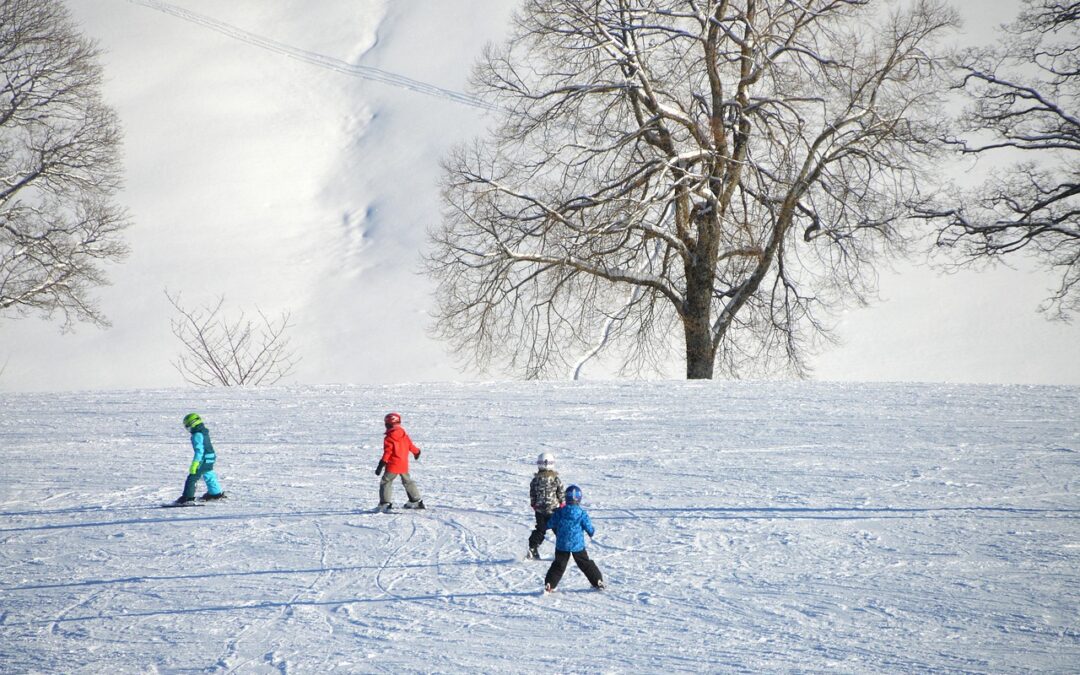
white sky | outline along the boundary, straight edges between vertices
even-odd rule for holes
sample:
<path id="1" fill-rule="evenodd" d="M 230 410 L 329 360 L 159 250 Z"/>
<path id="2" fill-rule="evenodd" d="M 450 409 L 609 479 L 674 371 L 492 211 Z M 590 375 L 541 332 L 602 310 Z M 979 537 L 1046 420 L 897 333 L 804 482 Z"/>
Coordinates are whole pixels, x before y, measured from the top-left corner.
<path id="1" fill-rule="evenodd" d="M 125 264 L 110 268 L 113 285 L 97 294 L 114 327 L 105 330 L 79 325 L 73 334 L 59 335 L 57 322 L 4 319 L 0 340 L 0 391 L 178 386 L 184 382 L 171 364 L 179 352 L 164 291 L 180 292 L 188 305 L 207 303 L 223 293 L 230 307 L 292 312 L 294 343 L 303 359 L 292 382 L 356 383 L 465 379 L 439 345 L 427 337 L 430 282 L 418 274 L 425 229 L 438 218 L 438 162 L 449 145 L 483 131 L 477 110 L 440 96 L 412 92 L 409 80 L 460 91 L 483 42 L 500 37 L 512 4 L 503 0 L 440 1 L 324 0 L 316 13 L 302 0 L 216 2 L 212 0 L 67 0 L 82 29 L 105 50 L 106 96 L 124 122 L 127 186 L 120 199 L 130 210 L 134 225 L 126 234 L 134 252 Z M 1056 279 L 1024 269 L 942 275 L 903 264 L 896 273 L 883 272 L 880 303 L 844 314 L 838 328 L 843 343 L 813 360 L 816 379 L 1080 384 L 1080 326 L 1047 322 L 1034 310 Z M 1018 2 L 958 2 L 971 34 L 982 34 L 1014 15 Z M 305 52 L 380 70 L 386 84 L 301 60 Z"/>

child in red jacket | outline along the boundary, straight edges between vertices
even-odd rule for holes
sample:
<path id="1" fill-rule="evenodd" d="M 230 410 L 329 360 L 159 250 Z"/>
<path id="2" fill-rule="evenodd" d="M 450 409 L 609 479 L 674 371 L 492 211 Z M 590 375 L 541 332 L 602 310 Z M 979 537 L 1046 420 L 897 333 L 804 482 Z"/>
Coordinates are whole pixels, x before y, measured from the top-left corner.
<path id="1" fill-rule="evenodd" d="M 376 475 L 382 475 L 380 482 L 380 496 L 379 511 L 388 512 L 392 507 L 391 499 L 394 479 L 400 477 L 406 491 L 409 501 L 403 506 L 407 509 L 425 509 L 419 490 L 409 476 L 409 455 L 411 454 L 419 460 L 421 452 L 413 443 L 401 424 L 401 415 L 393 412 L 385 415 L 384 422 L 386 428 L 383 455 L 375 471 Z"/>

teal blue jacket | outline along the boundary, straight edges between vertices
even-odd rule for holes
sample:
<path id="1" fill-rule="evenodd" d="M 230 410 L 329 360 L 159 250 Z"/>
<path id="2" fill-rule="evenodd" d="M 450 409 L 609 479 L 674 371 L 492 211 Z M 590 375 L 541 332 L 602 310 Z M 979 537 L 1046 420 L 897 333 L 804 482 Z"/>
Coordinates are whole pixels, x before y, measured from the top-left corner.
<path id="1" fill-rule="evenodd" d="M 191 442 L 193 447 L 194 453 L 193 461 L 199 461 L 201 467 L 208 467 L 213 465 L 216 460 L 216 454 L 210 439 L 209 432 L 204 423 L 191 429 Z"/>

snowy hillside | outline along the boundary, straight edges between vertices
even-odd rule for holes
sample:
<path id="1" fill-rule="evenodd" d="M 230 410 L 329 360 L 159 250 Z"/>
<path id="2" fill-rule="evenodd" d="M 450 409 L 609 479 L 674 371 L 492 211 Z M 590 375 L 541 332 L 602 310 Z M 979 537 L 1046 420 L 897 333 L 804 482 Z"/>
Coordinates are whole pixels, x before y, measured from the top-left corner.
<path id="1" fill-rule="evenodd" d="M 648 672 L 979 673 L 1078 672 L 1080 641 L 1080 387 L 659 383 L 468 384 L 0 395 L 0 441 L 5 451 L 0 503 L 0 671 L 13 673 Z M 555 452 L 563 481 L 580 484 L 598 533 L 588 548 L 611 586 L 598 594 L 571 564 L 556 594 L 538 594 L 548 562 L 521 561 L 530 525 L 527 486 L 539 451 Z M 397 408 L 424 455 L 412 471 L 430 511 L 374 515 L 382 413 Z M 192 409 L 204 413 L 219 452 L 219 475 L 231 499 L 189 510 L 156 508 L 178 495 L 191 452 L 179 419 Z"/>
<path id="2" fill-rule="evenodd" d="M 293 344 L 302 360 L 295 379 L 302 383 L 394 381 L 404 374 L 411 379 L 453 379 L 459 373 L 426 333 L 429 284 L 419 273 L 426 228 L 437 217 L 439 160 L 450 146 L 483 131 L 482 112 L 447 93 L 464 90 L 472 62 L 488 39 L 498 39 L 512 6 L 504 0 L 469 0 L 470 20 L 462 23 L 460 3 L 323 0 L 313 12 L 309 2 L 196 0 L 66 0 L 73 17 L 103 51 L 106 99 L 116 107 L 124 128 L 126 188 L 121 197 L 134 222 L 126 234 L 133 252 L 125 263 L 108 269 L 113 285 L 100 291 L 101 306 L 114 325 L 108 331 L 80 325 L 74 334 L 60 335 L 57 324 L 31 319 L 4 322 L 0 338 L 0 390 L 33 390 L 173 386 L 184 383 L 171 364 L 179 352 L 168 321 L 175 316 L 164 292 L 181 293 L 185 306 L 202 306 L 223 295 L 232 311 L 291 312 Z"/>
<path id="3" fill-rule="evenodd" d="M 508 0 L 321 0 L 316 5 L 298 0 L 64 0 L 84 34 L 102 47 L 106 98 L 123 122 L 126 187 L 120 198 L 134 222 L 126 234 L 133 255 L 108 271 L 113 284 L 96 295 L 113 328 L 77 327 L 75 334 L 61 335 L 57 324 L 33 319 L 5 319 L 0 329 L 0 391 L 169 387 L 184 383 L 171 364 L 181 350 L 168 325 L 174 314 L 164 292 L 180 293 L 188 307 L 211 303 L 223 294 L 231 310 L 292 311 L 293 343 L 302 359 L 292 382 L 309 384 L 452 380 L 462 375 L 429 334 L 430 281 L 418 274 L 427 228 L 439 219 L 439 163 L 449 148 L 484 131 L 484 112 L 447 93 L 465 91 L 470 70 L 485 43 L 503 39 L 515 2 Z M 1034 313 L 1052 280 L 1026 272 L 1017 270 L 937 276 L 914 264 L 883 271 L 881 303 L 837 317 L 840 345 L 811 360 L 821 379 L 1080 384 L 1080 361 L 1074 357 L 1080 325 L 1050 324 Z M 961 39 L 978 44 L 997 23 L 1012 18 L 1017 2 L 956 1 L 970 28 Z M 584 375 L 594 380 L 606 373 L 593 362 Z"/>

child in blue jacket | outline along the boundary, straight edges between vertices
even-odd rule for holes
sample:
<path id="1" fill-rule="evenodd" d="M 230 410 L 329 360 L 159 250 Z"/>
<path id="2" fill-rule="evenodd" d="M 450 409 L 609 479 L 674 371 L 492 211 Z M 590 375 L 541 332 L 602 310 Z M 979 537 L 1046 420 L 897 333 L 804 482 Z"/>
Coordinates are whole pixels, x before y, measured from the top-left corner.
<path id="1" fill-rule="evenodd" d="M 571 555 L 580 570 L 584 573 L 591 585 L 598 590 L 603 590 L 605 586 L 602 575 L 597 566 L 589 557 L 585 547 L 584 534 L 587 533 L 591 538 L 594 534 L 595 530 L 587 513 L 580 505 L 582 491 L 577 485 L 570 485 L 565 492 L 565 504 L 553 512 L 547 522 L 547 528 L 553 530 L 556 536 L 556 548 L 555 557 L 545 577 L 545 591 L 550 592 L 555 590 L 563 575 Z"/>
<path id="2" fill-rule="evenodd" d="M 195 491 L 200 478 L 206 482 L 207 492 L 200 498 L 204 500 L 214 500 L 224 498 L 224 493 L 218 482 L 214 467 L 216 460 L 216 454 L 210 439 L 208 430 L 198 414 L 190 413 L 183 418 L 183 424 L 190 433 L 194 453 L 185 482 L 183 493 L 176 501 L 177 505 L 195 500 Z"/>

